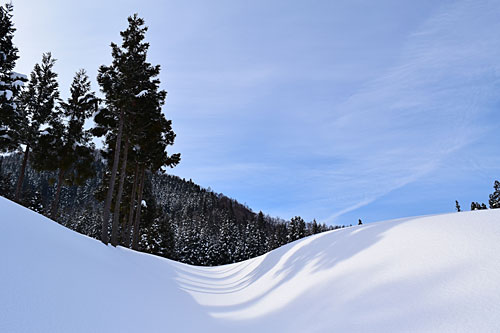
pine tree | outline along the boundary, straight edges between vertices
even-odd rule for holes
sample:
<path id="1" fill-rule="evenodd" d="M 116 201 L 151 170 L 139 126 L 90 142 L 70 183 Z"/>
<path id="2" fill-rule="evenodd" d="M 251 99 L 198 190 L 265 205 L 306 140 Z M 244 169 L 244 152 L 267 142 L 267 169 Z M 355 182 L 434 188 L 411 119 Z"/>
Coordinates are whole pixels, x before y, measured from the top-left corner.
<path id="1" fill-rule="evenodd" d="M 295 216 L 297 217 L 292 218 L 288 226 L 288 232 L 287 239 L 288 237 L 288 242 L 291 242 L 299 239 L 304 237 L 305 235 L 305 221 L 299 216 Z"/>
<path id="2" fill-rule="evenodd" d="M 261 254 L 261 243 L 259 229 L 257 224 L 251 221 L 246 224 L 244 237 L 245 243 L 243 251 L 245 259 L 252 258 L 257 256 Z"/>
<path id="3" fill-rule="evenodd" d="M 361 219 L 358 220 L 358 225 L 362 225 L 363 224 Z"/>
<path id="4" fill-rule="evenodd" d="M 18 143 L 26 145 L 16 187 L 15 195 L 15 199 L 19 201 L 27 163 L 30 155 L 30 149 L 37 149 L 38 142 L 41 135 L 45 133 L 44 127 L 59 115 L 55 110 L 56 103 L 59 99 L 59 95 L 57 78 L 57 74 L 53 70 L 55 61 L 50 52 L 43 54 L 41 64 L 36 64 L 31 74 L 29 83 L 25 89 L 23 89 L 19 97 L 19 104 L 18 106 L 21 117 L 20 117 L 17 130 Z"/>
<path id="5" fill-rule="evenodd" d="M 228 217 L 223 220 L 221 227 L 219 241 L 219 259 L 218 264 L 226 264 L 230 263 L 234 261 L 237 250 L 237 242 L 238 236 L 237 227 L 234 223 L 231 218 Z"/>
<path id="6" fill-rule="evenodd" d="M 461 208 L 457 199 L 455 203 L 456 203 L 456 208 L 457 212 L 461 212 Z"/>
<path id="7" fill-rule="evenodd" d="M 94 133 L 106 136 L 108 151 L 114 151 L 108 158 L 112 163 L 103 214 L 102 235 L 101 240 L 107 245 L 109 237 L 108 233 L 109 217 L 119 163 L 121 159 L 120 176 L 117 193 L 115 199 L 115 206 L 112 227 L 112 244 L 117 245 L 118 224 L 121 201 L 127 169 L 139 168 L 135 178 L 137 193 L 130 197 L 137 197 L 137 202 L 141 202 L 143 185 L 146 170 L 154 173 L 164 166 L 174 166 L 180 161 L 180 155 L 176 154 L 169 157 L 166 153 L 166 147 L 172 144 L 175 136 L 171 128 L 171 122 L 166 120 L 161 110 L 167 93 L 163 90 L 159 90 L 160 81 L 157 77 L 160 71 L 160 65 L 153 66 L 146 61 L 149 43 L 143 41 L 148 28 L 144 26 L 144 20 L 135 14 L 128 19 L 129 27 L 121 33 L 123 41 L 121 46 L 111 43 L 113 60 L 111 66 L 101 66 L 99 70 L 98 81 L 106 98 L 107 108 L 102 110 L 95 118 L 98 128 Z M 134 234 L 132 242 L 134 249 L 138 246 L 141 210 L 137 208 L 134 217 Z M 138 207 L 137 203 L 131 202 L 132 206 Z M 134 166 L 127 167 L 129 163 Z M 128 162 L 131 157 L 133 162 Z"/>
<path id="8" fill-rule="evenodd" d="M 71 95 L 67 102 L 62 102 L 56 117 L 51 118 L 48 126 L 39 138 L 37 147 L 33 155 L 33 165 L 35 169 L 40 170 L 57 171 L 57 183 L 55 195 L 52 203 L 50 215 L 52 219 L 56 218 L 60 195 L 63 184 L 72 185 L 80 185 L 94 174 L 92 166 L 94 160 L 92 138 L 89 132 L 84 130 L 84 123 L 92 114 L 96 107 L 97 99 L 91 89 L 89 79 L 84 69 L 76 73 L 70 89 Z"/>
<path id="9" fill-rule="evenodd" d="M 311 226 L 311 234 L 317 234 L 321 232 L 321 227 L 317 222 L 314 218 Z"/>
<path id="10" fill-rule="evenodd" d="M 500 182 L 496 180 L 495 179 L 494 186 L 494 191 L 493 193 L 489 195 L 489 207 L 493 209 L 495 209 L 500 208 Z"/>
<path id="11" fill-rule="evenodd" d="M 18 148 L 19 145 L 16 127 L 21 118 L 17 111 L 16 98 L 20 88 L 26 80 L 26 76 L 13 72 L 18 56 L 18 50 L 14 45 L 12 40 L 14 35 L 15 29 L 12 22 L 12 16 L 13 8 L 12 4 L 8 3 L 4 5 L 0 5 L 0 152 L 12 151 Z"/>
<path id="12" fill-rule="evenodd" d="M 259 212 L 257 216 L 257 227 L 259 248 L 257 256 L 258 255 L 264 254 L 267 250 L 269 246 L 269 242 L 266 236 L 266 223 L 264 215 L 262 211 L 259 211 Z"/>
<path id="13" fill-rule="evenodd" d="M 471 205 L 471 211 L 476 210 L 483 210 L 487 209 L 487 207 L 485 203 L 481 203 L 481 204 L 477 202 L 472 202 Z"/>

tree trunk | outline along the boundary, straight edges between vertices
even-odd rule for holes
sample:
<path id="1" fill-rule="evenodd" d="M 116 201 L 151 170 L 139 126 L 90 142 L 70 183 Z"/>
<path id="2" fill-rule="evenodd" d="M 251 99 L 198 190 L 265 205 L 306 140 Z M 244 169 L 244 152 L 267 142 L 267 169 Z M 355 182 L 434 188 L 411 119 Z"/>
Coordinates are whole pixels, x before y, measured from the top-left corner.
<path id="1" fill-rule="evenodd" d="M 126 248 L 130 247 L 131 237 L 131 230 L 134 219 L 135 203 L 137 191 L 137 187 L 139 174 L 139 165 L 136 163 L 133 186 L 132 187 L 130 205 L 128 217 L 128 221 L 126 226 L 122 232 L 122 243 Z"/>
<path id="2" fill-rule="evenodd" d="M 121 231 L 120 239 L 120 243 L 123 247 L 124 246 L 128 247 L 128 245 L 123 245 L 125 244 L 125 240 L 126 236 L 127 228 L 128 214 L 125 214 L 123 224 Z"/>
<path id="3" fill-rule="evenodd" d="M 60 194 L 62 187 L 64 173 L 64 169 L 59 169 L 59 171 L 57 183 L 57 187 L 53 203 L 52 202 L 51 213 L 51 220 L 55 220 L 57 213 L 58 206 L 59 202 Z"/>
<path id="4" fill-rule="evenodd" d="M 15 193 L 15 201 L 18 202 L 20 198 L 21 194 L 21 191 L 24 179 L 26 166 L 28 161 L 30 148 L 29 144 L 27 144 L 25 150 L 23 160 L 19 174 Z"/>
<path id="5" fill-rule="evenodd" d="M 137 203 L 135 220 L 133 232 L 133 238 L 132 247 L 135 251 L 136 250 L 138 249 L 138 245 L 140 233 L 139 234 L 140 221 L 142 205 L 142 199 L 144 186 L 145 174 L 145 166 L 142 166 L 138 193 L 138 198 Z"/>
<path id="6" fill-rule="evenodd" d="M 112 231 L 111 242 L 112 246 L 117 246 L 118 242 L 119 217 L 120 213 L 121 201 L 126 173 L 127 162 L 128 154 L 129 143 L 128 138 L 125 138 L 125 141 L 123 157 L 120 173 L 119 185 L 117 195 L 115 200 L 115 204 L 113 216 Z"/>
<path id="7" fill-rule="evenodd" d="M 107 193 L 103 214 L 102 226 L 101 235 L 101 241 L 107 245 L 109 241 L 108 229 L 109 227 L 109 217 L 115 182 L 119 159 L 120 155 L 121 141 L 124 119 L 123 120 L 124 114 L 123 109 L 120 114 L 118 131 L 116 139 L 115 149 L 112 170 L 111 169 L 110 181 Z"/>

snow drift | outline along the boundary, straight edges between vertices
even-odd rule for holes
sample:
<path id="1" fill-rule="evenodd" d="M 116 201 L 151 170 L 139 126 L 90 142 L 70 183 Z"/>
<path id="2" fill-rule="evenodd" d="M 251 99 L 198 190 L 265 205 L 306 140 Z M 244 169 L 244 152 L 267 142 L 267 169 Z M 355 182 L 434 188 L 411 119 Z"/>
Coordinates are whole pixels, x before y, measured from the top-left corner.
<path id="1" fill-rule="evenodd" d="M 442 332 L 499 331 L 500 324 L 500 210 L 475 211 L 381 222 L 324 233 L 294 242 L 260 257 L 235 264 L 209 268 L 191 266 L 121 248 L 106 247 L 102 243 L 71 231 L 37 214 L 0 197 L 0 332 L 287 332 L 426 331 Z"/>

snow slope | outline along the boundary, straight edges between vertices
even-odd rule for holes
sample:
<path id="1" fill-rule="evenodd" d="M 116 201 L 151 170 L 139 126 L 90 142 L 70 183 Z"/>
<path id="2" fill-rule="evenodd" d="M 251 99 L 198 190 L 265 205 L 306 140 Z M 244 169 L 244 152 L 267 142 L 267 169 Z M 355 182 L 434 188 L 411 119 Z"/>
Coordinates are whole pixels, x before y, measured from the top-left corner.
<path id="1" fill-rule="evenodd" d="M 0 197 L 0 332 L 303 332 L 386 332 L 390 331 L 461 332 L 500 332 L 500 210 L 479 211 L 387 221 L 320 234 L 287 245 L 260 257 L 236 264 L 210 268 L 195 267 L 121 248 L 107 247 L 97 241 L 71 231 L 39 215 Z"/>

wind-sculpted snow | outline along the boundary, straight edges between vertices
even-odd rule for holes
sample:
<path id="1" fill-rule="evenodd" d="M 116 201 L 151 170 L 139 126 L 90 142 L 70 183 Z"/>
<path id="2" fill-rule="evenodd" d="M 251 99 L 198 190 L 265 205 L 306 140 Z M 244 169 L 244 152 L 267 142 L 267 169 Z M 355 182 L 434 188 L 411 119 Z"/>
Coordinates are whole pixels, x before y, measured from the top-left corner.
<path id="1" fill-rule="evenodd" d="M 419 331 L 424 332 L 494 332 L 500 328 L 500 210 L 477 211 L 397 220 L 359 226 L 316 235 L 287 245 L 260 257 L 240 263 L 217 267 L 195 267 L 121 248 L 107 247 L 97 241 L 70 231 L 43 217 L 0 197 L 0 265 L 0 332 L 357 332 Z"/>

